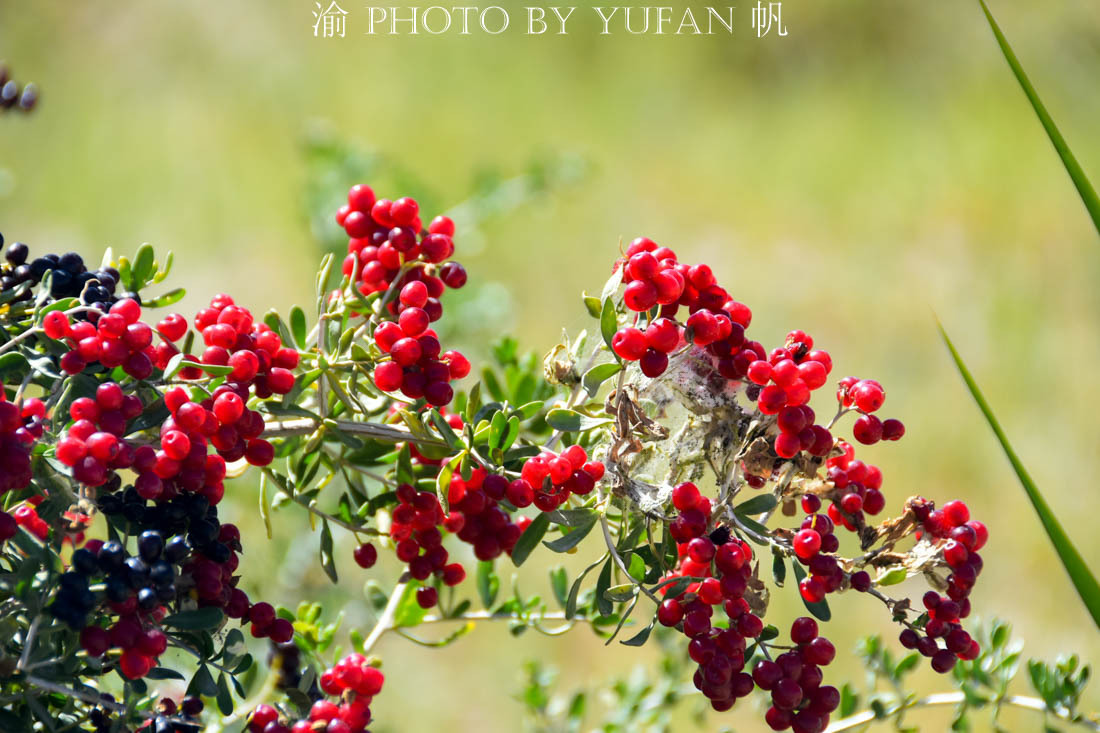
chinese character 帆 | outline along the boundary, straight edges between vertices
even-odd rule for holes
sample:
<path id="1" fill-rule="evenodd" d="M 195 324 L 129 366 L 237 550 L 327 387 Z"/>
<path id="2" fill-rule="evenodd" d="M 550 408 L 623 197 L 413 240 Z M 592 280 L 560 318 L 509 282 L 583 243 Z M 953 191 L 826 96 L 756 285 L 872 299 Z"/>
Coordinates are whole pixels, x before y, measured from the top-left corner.
<path id="1" fill-rule="evenodd" d="M 756 6 L 752 11 L 752 26 L 755 30 L 758 38 L 768 35 L 772 29 L 773 22 L 779 37 L 787 36 L 787 31 L 782 21 L 781 14 L 782 10 L 781 2 L 769 2 L 766 9 L 763 2 L 758 1 Z"/>

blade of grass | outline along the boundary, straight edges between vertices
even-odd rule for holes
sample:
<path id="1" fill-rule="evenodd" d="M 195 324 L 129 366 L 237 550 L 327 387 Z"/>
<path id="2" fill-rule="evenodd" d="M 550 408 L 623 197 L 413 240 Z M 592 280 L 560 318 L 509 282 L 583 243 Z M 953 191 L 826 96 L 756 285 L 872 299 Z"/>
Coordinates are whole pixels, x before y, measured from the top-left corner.
<path id="1" fill-rule="evenodd" d="M 1000 443 L 1071 580 L 1075 588 L 1096 624 L 1100 628 L 1100 585 L 1064 530 L 1010 444 L 1004 432 L 976 383 L 941 323 L 937 322 L 940 333 L 965 383 Z"/>
<path id="2" fill-rule="evenodd" d="M 1100 234 L 1100 198 L 1043 104 L 1011 47 L 997 24 L 984 0 L 978 0 L 1001 50 L 1005 58 L 1058 153 L 1097 229 Z"/>

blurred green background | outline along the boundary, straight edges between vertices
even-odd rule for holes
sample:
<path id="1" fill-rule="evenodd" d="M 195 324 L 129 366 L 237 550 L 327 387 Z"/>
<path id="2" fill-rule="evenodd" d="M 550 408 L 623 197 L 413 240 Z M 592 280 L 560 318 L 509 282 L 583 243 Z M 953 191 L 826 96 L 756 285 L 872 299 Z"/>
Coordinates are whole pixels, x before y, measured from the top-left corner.
<path id="1" fill-rule="evenodd" d="M 475 293 L 449 312 L 457 342 L 476 355 L 484 334 L 510 331 L 539 352 L 587 324 L 578 293 L 601 285 L 621 240 L 647 234 L 691 261 L 707 261 L 734 295 L 754 307 L 753 336 L 772 345 L 793 327 L 804 328 L 833 353 L 838 372 L 877 377 L 888 387 L 887 414 L 906 420 L 906 440 L 862 452 L 884 468 L 892 507 L 911 494 L 964 498 L 993 531 L 974 608 L 1009 619 L 1033 656 L 1072 651 L 1100 661 L 1100 639 L 1062 571 L 1012 473 L 937 339 L 933 312 L 943 319 L 1040 485 L 1086 559 L 1100 562 L 1098 425 L 1100 338 L 1100 247 L 1076 193 L 994 43 L 976 2 L 786 0 L 782 8 L 789 36 L 756 39 L 749 26 L 749 5 L 736 9 L 737 34 L 711 37 L 597 36 L 594 22 L 576 23 L 570 36 L 364 36 L 366 7 L 350 0 L 347 38 L 314 39 L 309 0 L 216 3 L 0 1 L 0 52 L 19 80 L 39 83 L 42 103 L 34 114 L 0 116 L 0 231 L 41 251 L 132 252 L 143 240 L 176 253 L 175 283 L 188 286 L 185 314 L 221 290 L 258 312 L 309 300 L 321 247 L 309 224 L 307 191 L 324 198 L 303 141 L 320 133 L 379 156 L 375 188 L 396 197 L 409 181 L 431 203 L 445 208 L 464 200 L 479 181 L 524 174 L 535 162 L 569 157 L 583 163 L 583 175 L 485 222 L 477 236 L 456 238 Z M 602 679 L 652 658 L 652 649 L 606 648 L 583 628 L 552 641 L 486 626 L 438 653 L 390 637 L 380 646 L 389 679 L 374 711 L 386 731 L 516 730 L 521 659 L 534 656 L 560 666 L 566 687 Z M 992 9 L 1091 178 L 1100 181 L 1100 7 L 1092 0 L 993 0 Z M 242 567 L 252 591 L 291 605 L 304 595 L 345 605 L 350 624 L 365 623 L 362 582 L 345 541 L 340 587 L 328 587 L 300 512 L 276 515 L 276 542 L 265 545 L 250 483 L 236 483 L 225 512 L 253 533 Z M 893 631 L 880 605 L 847 596 L 833 601 L 837 647 L 846 651 L 860 634 Z M 760 731 L 763 722 L 743 705 L 707 725 Z M 828 679 L 858 676 L 856 658 L 843 654 Z M 774 601 L 781 618 L 798 609 L 790 588 Z M 545 575 L 533 572 L 523 579 L 526 592 L 546 592 Z M 1008 729 L 1035 729 L 1037 718 L 1007 717 Z M 924 713 L 925 730 L 943 729 L 943 717 Z M 479 320 L 476 331 L 464 331 L 463 317 Z M 392 565 L 375 574 L 392 581 Z"/>

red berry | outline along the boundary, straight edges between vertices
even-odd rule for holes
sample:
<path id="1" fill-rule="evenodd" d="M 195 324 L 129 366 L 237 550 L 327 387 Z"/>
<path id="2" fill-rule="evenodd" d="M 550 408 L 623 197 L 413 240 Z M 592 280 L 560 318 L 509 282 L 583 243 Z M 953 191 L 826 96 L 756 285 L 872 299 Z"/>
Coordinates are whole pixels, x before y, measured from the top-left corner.
<path id="1" fill-rule="evenodd" d="M 867 414 L 860 416 L 856 421 L 853 427 L 853 434 L 857 441 L 866 445 L 877 443 L 883 436 L 883 424 L 876 416 Z"/>
<path id="2" fill-rule="evenodd" d="M 365 569 L 369 569 L 376 563 L 378 554 L 376 548 L 371 543 L 363 543 L 357 547 L 354 553 L 355 562 L 361 567 Z"/>
<path id="3" fill-rule="evenodd" d="M 885 399 L 885 392 L 879 383 L 873 380 L 861 380 L 852 387 L 849 393 L 857 408 L 866 413 L 872 413 L 881 407 Z"/>
<path id="4" fill-rule="evenodd" d="M 624 327 L 615 333 L 612 340 L 612 348 L 621 359 L 628 361 L 635 361 L 641 358 L 646 353 L 647 345 L 647 338 L 639 329 L 632 327 Z"/>
<path id="5" fill-rule="evenodd" d="M 438 600 L 438 593 L 435 587 L 420 587 L 416 593 L 416 599 L 419 606 L 426 609 L 435 606 Z"/>
<path id="6" fill-rule="evenodd" d="M 48 313 L 44 316 L 42 326 L 45 333 L 49 338 L 56 340 L 60 340 L 70 335 L 70 322 L 69 318 L 64 312 L 54 310 Z"/>
<path id="7" fill-rule="evenodd" d="M 816 531 L 812 529 L 803 529 L 796 533 L 793 542 L 793 547 L 796 555 L 803 560 L 808 560 L 820 551 L 822 540 L 821 535 Z"/>

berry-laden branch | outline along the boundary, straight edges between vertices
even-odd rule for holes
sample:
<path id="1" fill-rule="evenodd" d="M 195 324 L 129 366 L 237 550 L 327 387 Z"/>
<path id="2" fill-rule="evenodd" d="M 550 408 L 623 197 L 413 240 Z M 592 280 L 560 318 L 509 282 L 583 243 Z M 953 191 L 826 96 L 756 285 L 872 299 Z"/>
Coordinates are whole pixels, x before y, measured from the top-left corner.
<path id="1" fill-rule="evenodd" d="M 0 392 L 0 542 L 0 619 L 17 631 L 0 648 L 0 695 L 14 695 L 11 722 L 105 720 L 107 712 L 131 726 L 151 717 L 169 727 L 178 710 L 190 722 L 204 704 L 216 704 L 223 724 L 247 716 L 251 733 L 360 733 L 383 682 L 376 642 L 390 631 L 414 640 L 417 625 L 455 620 L 458 630 L 432 646 L 446 645 L 477 620 L 508 620 L 514 628 L 556 633 L 582 620 L 608 643 L 628 629 L 627 646 L 644 645 L 658 624 L 686 637 L 694 685 L 719 712 L 759 689 L 771 698 L 764 719 L 774 729 L 821 733 L 842 701 L 822 673 L 837 653 L 820 626 L 831 619 L 827 595 L 851 591 L 875 597 L 901 626 L 900 640 L 942 673 L 978 658 L 982 647 L 964 627 L 988 532 L 961 501 L 895 500 L 900 516 L 872 524 L 888 505 L 881 470 L 860 460 L 838 427 L 851 412 L 855 443 L 901 439 L 902 422 L 878 417 L 887 395 L 878 381 L 845 377 L 837 382 L 835 417 L 823 426 L 808 403 L 829 381 L 834 359 L 803 331 L 792 331 L 771 351 L 746 335 L 753 312 L 720 286 L 708 266 L 682 264 L 673 250 L 639 238 L 622 253 L 600 295 L 583 301 L 596 323 L 540 359 L 504 339 L 473 383 L 469 359 L 440 343 L 446 293 L 467 285 L 467 271 L 454 259 L 457 226 L 446 216 L 425 222 L 414 198 L 381 199 L 366 185 L 356 185 L 335 218 L 349 239 L 341 265 L 326 257 L 317 276 L 313 323 L 302 307 L 259 317 L 224 294 L 189 318 L 175 312 L 149 320 L 149 311 L 178 302 L 182 289 L 153 296 L 172 266 L 144 245 L 131 260 L 108 253 L 95 270 L 74 253 L 30 258 L 26 245 L 11 244 L 0 279 L 0 380 L 15 387 Z M 320 605 L 303 602 L 296 613 L 247 596 L 237 569 L 247 538 L 219 517 L 219 504 L 248 465 L 262 468 L 260 514 L 300 505 L 317 535 L 320 565 L 336 581 L 336 532 L 351 532 L 356 566 L 397 580 L 369 633 L 348 632 L 354 652 L 332 659 L 339 622 L 322 626 Z M 559 567 L 550 575 L 557 610 L 515 588 L 503 595 L 495 568 L 506 556 L 516 568 L 542 550 L 594 553 L 585 570 L 572 579 Z M 170 644 L 188 650 L 187 698 L 159 700 L 150 683 L 180 674 L 159 661 Z M 245 672 L 255 663 L 244 634 L 269 643 L 280 661 L 275 679 L 253 689 Z M 784 592 L 790 571 L 810 616 L 768 624 L 770 594 Z M 932 584 L 920 608 L 882 589 L 918 574 Z M 49 696 L 17 674 L 29 668 L 49 684 L 93 690 L 89 695 Z M 113 689 L 126 704 L 96 706 L 90 696 Z M 855 534 L 856 553 L 841 553 L 840 528 Z M 477 561 L 473 582 L 466 583 L 469 557 Z M 598 523 L 603 542 L 585 543 Z"/>

